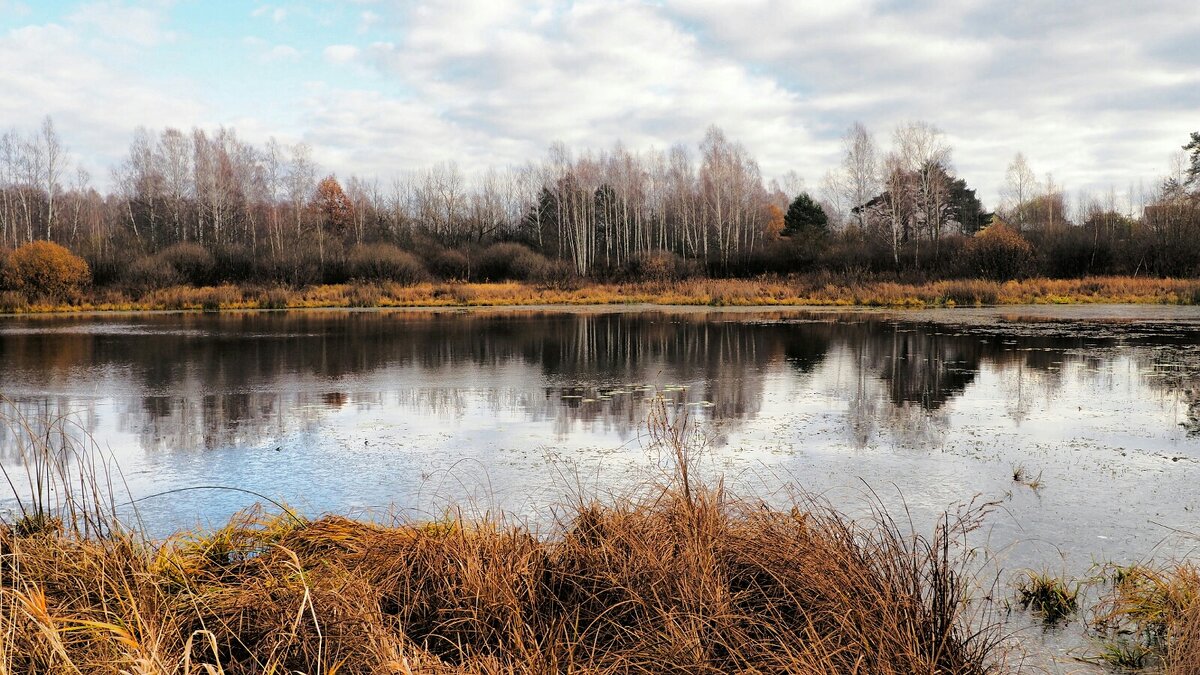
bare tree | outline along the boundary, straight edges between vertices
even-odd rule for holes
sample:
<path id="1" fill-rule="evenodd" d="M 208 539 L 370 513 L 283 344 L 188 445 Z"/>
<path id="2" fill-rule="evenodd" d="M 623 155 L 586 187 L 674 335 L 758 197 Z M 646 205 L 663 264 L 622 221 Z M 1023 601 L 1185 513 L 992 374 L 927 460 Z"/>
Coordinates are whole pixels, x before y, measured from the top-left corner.
<path id="1" fill-rule="evenodd" d="M 41 184 L 46 194 L 47 208 L 45 224 L 45 239 L 50 241 L 55 218 L 55 199 L 60 187 L 59 183 L 63 171 L 64 157 L 64 149 L 56 131 L 51 117 L 46 115 L 40 128 L 35 147 L 39 158 L 39 165 L 42 169 Z"/>
<path id="2" fill-rule="evenodd" d="M 291 147 L 291 156 L 288 163 L 285 180 L 285 190 L 293 211 L 296 237 L 300 238 L 302 234 L 303 215 L 304 207 L 316 186 L 317 167 L 311 156 L 311 149 L 307 144 L 299 143 Z"/>
<path id="3" fill-rule="evenodd" d="M 859 207 L 863 206 L 880 192 L 880 185 L 878 152 L 873 136 L 861 122 L 855 122 L 843 138 L 844 155 L 842 165 L 841 193 L 854 213 L 859 227 L 865 228 L 865 209 Z"/>
<path id="4" fill-rule="evenodd" d="M 1019 229 L 1024 229 L 1028 224 L 1028 216 L 1026 212 L 1029 202 L 1035 195 L 1037 188 L 1037 180 L 1023 153 L 1017 152 L 1007 169 L 1005 187 L 1003 192 L 1004 208 L 1008 220 Z"/>

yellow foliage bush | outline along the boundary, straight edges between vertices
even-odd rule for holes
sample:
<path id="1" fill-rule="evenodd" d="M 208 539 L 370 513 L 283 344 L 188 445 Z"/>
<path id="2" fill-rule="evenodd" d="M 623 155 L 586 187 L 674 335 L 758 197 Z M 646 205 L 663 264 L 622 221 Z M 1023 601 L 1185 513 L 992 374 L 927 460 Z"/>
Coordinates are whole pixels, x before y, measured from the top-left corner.
<path id="1" fill-rule="evenodd" d="M 15 249 L 7 258 L 3 272 L 3 283 L 7 288 L 21 293 L 30 298 L 44 297 L 60 301 L 78 298 L 80 292 L 91 280 L 91 273 L 87 263 L 64 247 L 49 241 L 34 241 Z"/>
<path id="2" fill-rule="evenodd" d="M 1034 266 L 1034 253 L 1032 245 L 1018 232 L 1001 221 L 996 220 L 969 240 L 966 252 L 972 268 L 971 272 L 987 279 L 1002 281 L 1024 277 Z"/>

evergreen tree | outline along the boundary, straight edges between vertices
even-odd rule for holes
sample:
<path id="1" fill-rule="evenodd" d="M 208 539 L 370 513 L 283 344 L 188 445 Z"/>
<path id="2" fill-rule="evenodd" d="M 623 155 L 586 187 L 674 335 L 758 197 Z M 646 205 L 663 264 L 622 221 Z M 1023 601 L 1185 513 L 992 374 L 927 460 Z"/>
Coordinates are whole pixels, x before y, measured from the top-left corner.
<path id="1" fill-rule="evenodd" d="M 807 193 L 801 193 L 791 203 L 784 217 L 784 236 L 823 237 L 829 233 L 827 215 L 822 207 Z"/>
<path id="2" fill-rule="evenodd" d="M 968 188 L 964 179 L 958 178 L 950 181 L 949 186 L 949 196 L 951 204 L 951 217 L 960 224 L 960 231 L 966 235 L 973 235 L 987 225 L 993 215 L 984 211 L 981 201 L 977 198 L 975 189 Z"/>
<path id="3" fill-rule="evenodd" d="M 1190 153 L 1190 166 L 1188 170 L 1188 183 L 1200 187 L 1200 132 L 1192 132 L 1190 142 L 1182 148 Z"/>

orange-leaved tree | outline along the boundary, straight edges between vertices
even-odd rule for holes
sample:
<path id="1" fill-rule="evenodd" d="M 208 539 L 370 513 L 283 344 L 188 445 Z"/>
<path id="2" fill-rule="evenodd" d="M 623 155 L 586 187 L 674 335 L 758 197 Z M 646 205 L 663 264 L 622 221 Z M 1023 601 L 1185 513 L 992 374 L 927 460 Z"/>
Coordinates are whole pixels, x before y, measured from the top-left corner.
<path id="1" fill-rule="evenodd" d="M 310 208 L 317 214 L 324 231 L 337 236 L 343 235 L 354 224 L 354 207 L 337 180 L 333 175 L 329 175 L 318 183 Z"/>
<path id="2" fill-rule="evenodd" d="M 9 289 L 17 291 L 30 298 L 45 297 L 59 301 L 76 299 L 80 292 L 92 279 L 88 263 L 62 246 L 49 241 L 34 241 L 12 251 L 5 262 L 3 273 L 3 284 Z"/>

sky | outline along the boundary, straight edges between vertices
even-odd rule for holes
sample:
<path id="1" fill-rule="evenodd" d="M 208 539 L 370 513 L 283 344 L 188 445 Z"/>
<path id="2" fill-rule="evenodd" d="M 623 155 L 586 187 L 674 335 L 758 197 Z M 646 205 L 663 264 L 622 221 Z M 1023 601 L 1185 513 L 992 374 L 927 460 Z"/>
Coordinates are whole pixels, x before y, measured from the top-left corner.
<path id="1" fill-rule="evenodd" d="M 343 175 L 388 176 L 452 160 L 466 173 L 536 160 L 557 140 L 576 150 L 609 148 L 619 140 L 630 150 L 665 149 L 678 142 L 694 148 L 713 123 L 747 147 L 769 179 L 794 170 L 813 189 L 842 156 L 841 136 L 854 121 L 864 122 L 885 149 L 897 124 L 920 119 L 940 127 L 953 147 L 953 168 L 995 206 L 1013 154 L 1024 151 L 1033 170 L 1072 191 L 1120 192 L 1168 174 L 1170 159 L 1200 126 L 1200 11 L 1193 0 L 946 0 L 931 2 L 852 0 L 808 2 L 782 0 L 613 2 L 329 0 L 0 0 L 0 127 L 30 131 L 50 114 L 73 157 L 104 185 L 109 168 L 120 162 L 136 127 L 232 127 L 247 141 L 307 142 L 324 169 Z"/>

